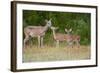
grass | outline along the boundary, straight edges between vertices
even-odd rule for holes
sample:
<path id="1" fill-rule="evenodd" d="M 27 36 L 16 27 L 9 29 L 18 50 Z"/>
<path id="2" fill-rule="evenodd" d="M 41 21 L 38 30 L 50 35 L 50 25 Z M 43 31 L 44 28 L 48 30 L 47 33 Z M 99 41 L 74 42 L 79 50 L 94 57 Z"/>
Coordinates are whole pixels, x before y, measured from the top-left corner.
<path id="1" fill-rule="evenodd" d="M 42 48 L 40 48 L 34 45 L 35 46 L 28 47 L 23 49 L 23 62 L 37 62 L 52 61 L 57 61 L 72 60 L 81 60 L 90 59 L 90 46 L 80 46 L 79 48 L 76 46 L 73 47 L 73 48 L 65 46 L 61 46 L 58 48 L 54 46 L 50 46 L 46 45 Z"/>

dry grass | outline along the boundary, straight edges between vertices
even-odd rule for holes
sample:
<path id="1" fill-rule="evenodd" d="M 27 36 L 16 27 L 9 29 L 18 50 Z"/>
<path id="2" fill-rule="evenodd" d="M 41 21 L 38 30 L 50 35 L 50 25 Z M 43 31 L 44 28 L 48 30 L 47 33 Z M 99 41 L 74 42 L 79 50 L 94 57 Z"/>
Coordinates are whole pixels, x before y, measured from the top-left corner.
<path id="1" fill-rule="evenodd" d="M 74 46 L 73 48 L 67 47 L 61 47 L 57 48 L 53 46 L 44 46 L 43 48 L 39 48 L 35 46 L 31 46 L 33 47 L 28 47 L 24 49 L 23 50 L 23 62 L 33 62 L 48 61 L 54 61 L 69 60 L 81 60 L 90 59 L 90 46 L 81 46 L 78 48 Z"/>

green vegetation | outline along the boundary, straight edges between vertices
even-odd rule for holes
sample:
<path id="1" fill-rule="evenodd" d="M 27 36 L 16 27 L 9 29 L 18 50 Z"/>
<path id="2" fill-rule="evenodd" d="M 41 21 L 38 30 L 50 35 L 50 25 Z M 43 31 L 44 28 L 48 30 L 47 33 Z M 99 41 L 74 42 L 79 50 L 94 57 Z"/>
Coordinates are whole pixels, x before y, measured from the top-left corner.
<path id="1" fill-rule="evenodd" d="M 49 19 L 52 18 L 52 26 L 59 27 L 58 31 L 57 32 L 65 33 L 64 29 L 66 28 L 68 29 L 72 28 L 73 31 L 72 34 L 76 34 L 81 36 L 81 42 L 80 40 L 81 45 L 90 45 L 91 41 L 90 36 L 91 38 L 91 20 L 90 22 L 91 15 L 88 13 L 79 13 L 63 12 L 59 12 L 43 11 L 39 11 L 27 10 L 23 10 L 23 28 L 30 25 L 40 26 L 38 25 L 44 26 L 45 24 L 45 19 Z M 48 44 L 48 43 L 52 43 L 54 41 L 50 41 L 52 40 L 52 36 L 51 32 L 52 33 L 50 29 L 49 29 L 46 34 L 44 41 L 44 42 Z"/>
<path id="2" fill-rule="evenodd" d="M 65 28 L 69 29 L 72 28 L 72 34 L 80 35 L 81 38 L 80 43 L 81 44 L 80 47 L 74 46 L 73 48 L 66 46 L 66 42 L 60 42 L 60 44 L 59 48 L 56 47 L 55 42 L 53 38 L 52 32 L 51 29 L 48 30 L 44 38 L 44 46 L 41 48 L 40 48 L 37 46 L 38 42 L 37 43 L 37 38 L 34 38 L 30 39 L 30 41 L 32 45 L 31 46 L 27 46 L 24 50 L 23 48 L 23 62 L 29 62 L 46 61 L 52 61 L 59 60 L 57 61 L 66 60 L 77 60 L 90 59 L 91 57 L 90 53 L 91 51 L 90 46 L 91 40 L 90 36 L 91 38 L 91 15 L 88 13 L 80 13 L 64 12 L 42 11 L 25 10 L 23 10 L 23 28 L 27 26 L 45 26 L 45 19 L 48 19 L 48 21 L 51 17 L 52 21 L 52 26 L 58 27 L 60 28 L 56 31 L 58 32 L 65 33 Z"/>

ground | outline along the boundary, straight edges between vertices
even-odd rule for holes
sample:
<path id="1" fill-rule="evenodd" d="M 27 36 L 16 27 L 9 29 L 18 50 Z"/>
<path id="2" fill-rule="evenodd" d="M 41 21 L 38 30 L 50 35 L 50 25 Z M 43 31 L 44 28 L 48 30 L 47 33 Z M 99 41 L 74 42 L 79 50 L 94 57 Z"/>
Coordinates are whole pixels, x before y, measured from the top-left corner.
<path id="1" fill-rule="evenodd" d="M 71 47 L 65 47 L 67 46 L 63 47 L 61 45 L 58 49 L 58 47 L 50 46 L 44 46 L 43 48 L 39 48 L 36 46 L 32 46 L 30 47 L 24 48 L 23 51 L 23 62 L 36 62 L 51 61 L 57 61 L 72 60 L 83 60 L 90 59 L 90 46 L 79 46 L 81 47 L 74 46 L 73 48 Z"/>

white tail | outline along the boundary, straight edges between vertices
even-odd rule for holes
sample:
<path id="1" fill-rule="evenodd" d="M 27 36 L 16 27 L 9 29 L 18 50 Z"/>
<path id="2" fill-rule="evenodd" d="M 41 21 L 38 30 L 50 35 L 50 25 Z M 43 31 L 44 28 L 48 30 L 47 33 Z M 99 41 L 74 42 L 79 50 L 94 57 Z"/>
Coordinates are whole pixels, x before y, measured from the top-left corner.
<path id="1" fill-rule="evenodd" d="M 74 43 L 78 45 L 76 46 L 80 46 L 80 36 L 78 35 L 76 35 L 69 33 L 73 30 L 71 29 L 67 30 L 69 29 L 65 29 L 65 31 L 69 37 L 68 40 L 69 38 L 69 42 L 67 43 L 71 43 L 71 45 Z"/>
<path id="2" fill-rule="evenodd" d="M 59 28 L 57 27 L 51 27 L 53 34 L 54 40 L 56 40 L 56 47 L 59 47 L 59 42 L 62 41 L 67 41 L 68 37 L 68 35 L 66 34 L 60 33 L 56 33 L 56 30 Z"/>
<path id="3" fill-rule="evenodd" d="M 43 37 L 44 37 L 46 32 L 48 29 L 48 27 L 51 27 L 52 23 L 51 24 L 51 19 L 49 20 L 45 20 L 46 24 L 45 26 L 28 26 L 24 28 L 25 39 L 24 40 L 24 47 L 27 41 L 28 41 L 30 36 L 33 37 L 38 37 L 38 46 L 41 47 L 43 46 Z"/>

